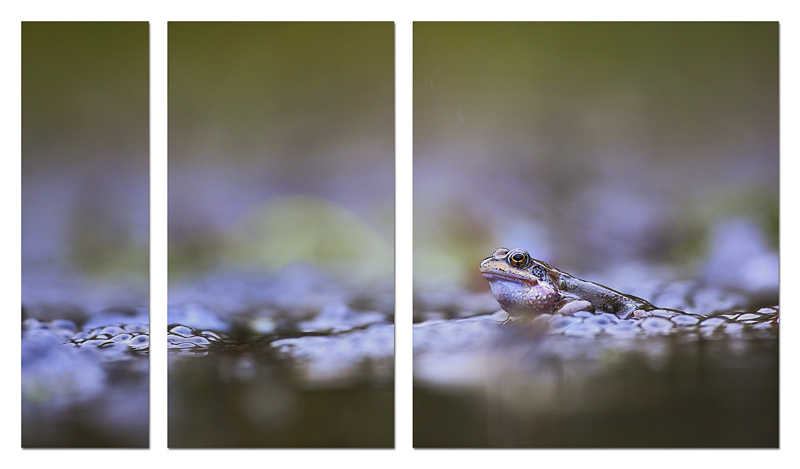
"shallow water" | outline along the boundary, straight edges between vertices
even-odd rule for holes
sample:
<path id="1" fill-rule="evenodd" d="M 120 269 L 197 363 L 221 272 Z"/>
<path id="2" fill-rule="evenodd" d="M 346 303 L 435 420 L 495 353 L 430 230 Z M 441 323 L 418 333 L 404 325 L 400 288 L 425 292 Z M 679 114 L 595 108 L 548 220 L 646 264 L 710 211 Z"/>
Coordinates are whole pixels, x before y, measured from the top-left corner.
<path id="1" fill-rule="evenodd" d="M 530 324 L 507 323 L 490 294 L 440 290 L 416 295 L 414 335 L 414 446 L 419 447 L 776 447 L 778 443 L 778 309 L 770 307 L 735 313 L 720 307 L 749 300 L 711 287 L 666 283 L 653 289 L 663 299 L 676 290 L 689 314 L 665 313 L 655 317 L 623 320 L 608 314 L 545 315 Z M 169 447 L 393 447 L 394 438 L 394 316 L 391 286 L 361 290 L 299 268 L 274 277 L 250 273 L 227 273 L 188 282 L 171 294 L 169 334 Z M 149 333 L 145 308 L 111 308 L 81 317 L 77 322 L 63 319 L 45 321 L 29 318 L 23 321 L 23 447 L 60 446 L 147 446 Z M 715 309 L 705 298 L 722 298 Z"/>
<path id="2" fill-rule="evenodd" d="M 149 435 L 149 329 L 146 324 L 136 323 L 81 329 L 71 320 L 56 320 L 44 322 L 29 318 L 22 322 L 22 447 L 147 447 Z M 94 316 L 115 315 L 119 312 L 106 312 Z"/>
<path id="3" fill-rule="evenodd" d="M 169 447 L 392 447 L 394 440 L 393 427 L 394 407 L 392 326 L 385 326 L 380 330 L 363 330 L 335 337 L 317 336 L 276 340 L 268 336 L 261 336 L 233 345 L 218 345 L 205 352 L 182 350 L 169 355 Z M 367 340 L 389 344 L 378 356 L 368 357 L 367 347 L 359 348 Z"/>
<path id="4" fill-rule="evenodd" d="M 392 447 L 394 443 L 394 308 L 391 284 L 359 287 L 338 282 L 310 267 L 294 266 L 275 275 L 250 272 L 217 273 L 176 286 L 170 293 L 168 346 L 169 350 L 169 447 Z"/>
<path id="5" fill-rule="evenodd" d="M 361 286 L 337 282 L 311 266 L 294 266 L 274 275 L 261 272 L 221 271 L 176 285 L 170 294 L 168 343 L 169 397 L 169 447 L 392 447 L 394 442 L 394 301 L 391 282 Z M 130 306 L 91 310 L 91 305 L 111 301 L 115 295 L 53 287 L 48 295 L 27 298 L 29 305 L 23 310 L 22 353 L 23 447 L 147 447 L 149 419 L 149 321 L 147 308 Z"/>
<path id="6" fill-rule="evenodd" d="M 720 311 L 623 320 L 608 314 L 544 315 L 531 324 L 505 323 L 506 313 L 479 314 L 487 306 L 484 295 L 464 293 L 453 298 L 473 298 L 473 309 L 460 308 L 460 314 L 444 315 L 440 296 L 432 303 L 427 295 L 419 295 L 414 333 L 414 447 L 778 447 L 778 308 L 766 308 L 742 314 Z M 696 296 L 707 297 L 708 289 L 698 288 Z M 436 314 L 424 311 L 435 304 L 439 308 Z M 686 302 L 694 303 L 692 294 Z"/>

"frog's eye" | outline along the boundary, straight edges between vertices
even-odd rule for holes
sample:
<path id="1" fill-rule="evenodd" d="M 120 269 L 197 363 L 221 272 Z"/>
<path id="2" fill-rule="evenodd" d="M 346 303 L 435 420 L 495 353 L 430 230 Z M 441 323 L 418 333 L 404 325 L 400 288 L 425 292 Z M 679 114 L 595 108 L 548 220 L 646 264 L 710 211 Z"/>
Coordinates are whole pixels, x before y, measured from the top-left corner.
<path id="1" fill-rule="evenodd" d="M 507 258 L 508 262 L 511 266 L 520 268 L 525 267 L 528 263 L 530 259 L 529 254 L 525 251 L 520 249 L 516 249 L 509 252 Z"/>

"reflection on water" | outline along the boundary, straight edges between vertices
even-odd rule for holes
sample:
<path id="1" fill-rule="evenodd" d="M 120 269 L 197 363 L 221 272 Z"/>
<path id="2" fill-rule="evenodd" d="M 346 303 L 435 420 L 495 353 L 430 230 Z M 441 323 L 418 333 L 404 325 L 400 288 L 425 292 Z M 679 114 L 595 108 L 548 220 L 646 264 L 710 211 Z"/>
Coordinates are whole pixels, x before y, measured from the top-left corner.
<path id="1" fill-rule="evenodd" d="M 654 309 L 651 317 L 622 319 L 610 313 L 542 314 L 529 322 L 509 321 L 490 292 L 419 287 L 415 290 L 414 323 L 415 447 L 778 447 L 778 307 L 757 307 L 778 298 L 778 279 L 770 274 L 778 259 L 764 246 L 748 251 L 745 263 L 733 245 L 720 245 L 708 261 L 709 266 L 727 265 L 728 279 L 750 272 L 758 281 L 746 283 L 684 279 L 665 266 L 617 266 L 598 278 L 614 288 L 649 300 L 655 305 L 676 310 Z M 737 230 L 743 246 L 751 245 L 752 231 Z"/>
<path id="2" fill-rule="evenodd" d="M 343 282 L 313 266 L 294 264 L 278 272 L 238 271 L 219 272 L 173 284 L 170 295 L 168 344 L 169 354 L 169 447 L 392 447 L 394 442 L 394 307 L 391 281 L 375 281 L 369 285 Z"/>
<path id="3" fill-rule="evenodd" d="M 393 329 L 389 327 L 388 351 L 377 357 L 369 357 L 367 351 L 359 351 L 357 342 L 346 337 L 329 338 L 339 344 L 306 344 L 302 355 L 286 359 L 281 356 L 284 352 L 269 345 L 269 337 L 257 337 L 230 350 L 207 354 L 188 355 L 171 353 L 169 369 L 169 447 L 392 447 L 394 443 Z"/>
<path id="4" fill-rule="evenodd" d="M 697 314 L 678 314 L 640 319 L 620 319 L 610 314 L 543 315 L 530 324 L 502 323 L 508 316 L 503 312 L 450 319 L 428 319 L 414 326 L 414 447 L 778 447 L 778 309 L 765 307 L 757 311 L 731 314 L 723 309 L 707 317 Z M 419 309 L 428 306 L 424 298 L 418 300 Z"/>
<path id="5" fill-rule="evenodd" d="M 519 348 L 513 353 L 498 351 L 482 359 L 474 358 L 459 365 L 477 368 L 467 382 L 437 384 L 416 379 L 414 393 L 414 447 L 778 447 L 778 342 L 774 339 L 759 339 L 746 342 L 736 339 L 694 339 L 688 344 L 678 337 L 650 339 L 631 350 L 605 350 L 599 353 L 596 346 L 577 341 L 569 344 L 574 357 L 538 355 L 532 346 Z M 464 357 L 449 357 L 438 369 L 456 365 Z"/>

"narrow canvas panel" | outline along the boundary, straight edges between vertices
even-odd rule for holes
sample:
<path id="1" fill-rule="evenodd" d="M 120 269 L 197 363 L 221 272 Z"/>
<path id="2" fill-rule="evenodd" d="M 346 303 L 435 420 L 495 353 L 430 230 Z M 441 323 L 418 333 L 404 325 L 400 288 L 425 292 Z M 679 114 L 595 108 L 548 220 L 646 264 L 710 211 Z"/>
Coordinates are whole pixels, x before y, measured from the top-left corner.
<path id="1" fill-rule="evenodd" d="M 778 230 L 779 174 L 778 23 L 523 23 L 414 23 L 414 447 L 778 447 Z"/>
<path id="2" fill-rule="evenodd" d="M 149 305 L 149 136 L 148 24 L 144 22 L 44 23 L 23 22 L 22 27 L 22 447 L 148 447 L 149 428 Z"/>
<path id="3" fill-rule="evenodd" d="M 168 28 L 169 94 L 169 291 L 168 321 L 169 423 L 168 444 L 172 448 L 261 447 L 393 447 L 394 435 L 394 264 L 393 260 L 394 174 L 394 38 L 393 23 L 169 23 Z"/>

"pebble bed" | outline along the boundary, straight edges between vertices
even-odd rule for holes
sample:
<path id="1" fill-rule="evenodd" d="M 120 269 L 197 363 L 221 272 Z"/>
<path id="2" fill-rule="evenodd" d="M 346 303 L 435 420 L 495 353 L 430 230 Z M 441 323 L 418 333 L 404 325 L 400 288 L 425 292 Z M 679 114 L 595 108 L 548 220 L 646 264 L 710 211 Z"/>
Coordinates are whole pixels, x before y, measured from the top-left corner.
<path id="1" fill-rule="evenodd" d="M 274 279 L 249 273 L 229 273 L 193 281 L 170 292 L 168 337 L 170 384 L 170 444 L 174 447 L 220 446 L 322 446 L 342 436 L 323 428 L 303 432 L 293 423 L 325 401 L 351 410 L 348 416 L 372 432 L 352 431 L 343 446 L 386 447 L 393 441 L 394 315 L 391 285 L 366 291 L 333 282 L 316 272 L 296 268 Z M 531 424 L 526 418 L 548 418 L 570 412 L 610 412 L 628 404 L 646 406 L 647 394 L 625 400 L 610 391 L 619 375 L 641 367 L 656 376 L 673 366 L 712 367 L 736 366 L 772 369 L 778 365 L 764 360 L 762 349 L 778 342 L 779 307 L 767 307 L 750 311 L 714 310 L 707 299 L 720 296 L 720 292 L 672 285 L 665 291 L 680 292 L 682 300 L 670 304 L 686 307 L 687 313 L 666 309 L 652 311 L 650 317 L 624 320 L 610 314 L 543 315 L 527 325 L 508 320 L 490 294 L 461 291 L 417 292 L 413 331 L 415 397 L 424 409 L 433 393 L 454 403 L 468 396 L 483 399 L 515 426 Z M 145 308 L 109 308 L 76 320 L 25 318 L 22 325 L 23 370 L 23 431 L 30 446 L 70 445 L 64 429 L 78 418 L 82 431 L 102 435 L 107 446 L 147 446 L 147 419 L 149 327 Z M 505 430 L 489 446 L 524 446 L 517 431 Z M 220 433 L 206 423 L 213 413 L 215 425 L 230 426 L 230 433 Z M 420 446 L 437 446 L 436 437 L 426 441 L 422 430 Z M 377 398 L 378 407 L 351 407 Z M 590 396 L 593 388 L 609 394 L 602 399 Z M 263 391 L 275 398 L 268 406 L 260 396 Z M 265 431 L 255 433 L 235 430 L 255 426 Z M 476 411 L 473 404 L 458 412 Z M 87 406 L 102 412 L 83 412 Z M 725 300 L 716 309 L 733 304 Z"/>
<path id="2" fill-rule="evenodd" d="M 726 309 L 731 304 L 746 304 L 734 294 L 714 307 L 706 300 L 723 291 L 710 292 L 699 286 L 691 287 L 671 285 L 661 297 L 672 298 L 671 306 L 684 306 L 688 312 L 664 309 L 651 310 L 649 317 L 621 319 L 613 314 L 580 312 L 573 315 L 543 315 L 530 322 L 510 320 L 487 293 L 464 292 L 449 304 L 443 292 L 419 292 L 415 302 L 415 323 L 413 327 L 414 372 L 414 447 L 777 447 L 778 437 L 778 362 L 779 310 L 777 306 L 745 310 Z"/>

